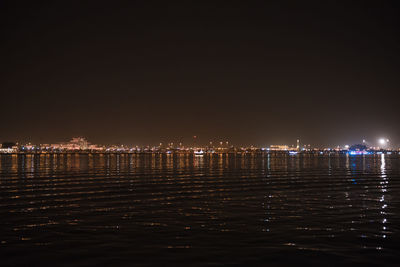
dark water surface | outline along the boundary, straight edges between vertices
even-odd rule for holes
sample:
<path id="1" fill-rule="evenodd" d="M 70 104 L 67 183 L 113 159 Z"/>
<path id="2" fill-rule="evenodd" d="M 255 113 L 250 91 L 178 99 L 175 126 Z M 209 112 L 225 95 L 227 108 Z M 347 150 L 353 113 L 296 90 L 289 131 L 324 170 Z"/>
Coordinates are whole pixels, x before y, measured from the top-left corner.
<path id="1" fill-rule="evenodd" d="M 74 155 L 0 155 L 0 266 L 129 266 L 152 265 L 194 266 L 243 265 L 297 265 L 301 264 L 335 266 L 342 264 L 377 265 L 396 265 L 400 258 L 400 157 L 392 155 L 352 156 L 313 156 L 305 155 L 287 156 L 217 155 L 199 157 L 191 155 Z"/>

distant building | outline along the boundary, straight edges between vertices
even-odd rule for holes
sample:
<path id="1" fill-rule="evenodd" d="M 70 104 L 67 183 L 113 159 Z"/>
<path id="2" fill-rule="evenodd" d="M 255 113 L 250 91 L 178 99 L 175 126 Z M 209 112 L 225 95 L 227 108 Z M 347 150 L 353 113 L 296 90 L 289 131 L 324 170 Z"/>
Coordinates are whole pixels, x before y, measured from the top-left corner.
<path id="1" fill-rule="evenodd" d="M 4 142 L 1 144 L 1 148 L 12 148 L 17 146 L 17 144 L 13 142 Z"/>
<path id="2" fill-rule="evenodd" d="M 287 145 L 271 145 L 270 148 L 270 150 L 275 151 L 285 151 L 289 150 L 289 146 Z"/>
<path id="3" fill-rule="evenodd" d="M 88 142 L 85 138 L 81 137 L 74 137 L 76 138 L 72 138 L 70 142 L 68 143 L 72 146 L 83 150 L 88 149 Z"/>
<path id="4" fill-rule="evenodd" d="M 91 150 L 105 150 L 105 147 L 93 144 L 88 144 L 88 149 Z"/>
<path id="5" fill-rule="evenodd" d="M 349 151 L 365 151 L 367 150 L 367 146 L 362 144 L 357 144 L 353 145 L 349 147 Z"/>
<path id="6" fill-rule="evenodd" d="M 0 144 L 0 153 L 14 153 L 18 151 L 18 147 L 16 143 L 12 142 L 2 142 L 4 143 Z"/>
<path id="7" fill-rule="evenodd" d="M 0 153 L 13 153 L 17 152 L 17 150 L 14 146 L 13 148 L 0 148 Z"/>
<path id="8" fill-rule="evenodd" d="M 89 143 L 85 138 L 81 137 L 74 137 L 76 138 L 72 138 L 69 142 L 64 143 L 52 144 L 51 147 L 55 149 L 68 150 L 86 150 L 93 146 L 89 144 Z"/>
<path id="9" fill-rule="evenodd" d="M 370 154 L 369 150 L 368 152 L 367 150 L 367 146 L 366 146 L 362 144 L 356 144 L 349 147 L 349 154 L 352 155 L 361 155 Z"/>

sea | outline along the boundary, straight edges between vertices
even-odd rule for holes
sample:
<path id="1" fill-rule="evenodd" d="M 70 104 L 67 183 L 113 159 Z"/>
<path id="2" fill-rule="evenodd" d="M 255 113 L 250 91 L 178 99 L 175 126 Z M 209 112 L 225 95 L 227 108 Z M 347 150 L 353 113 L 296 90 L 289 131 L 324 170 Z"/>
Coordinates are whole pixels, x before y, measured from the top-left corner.
<path id="1" fill-rule="evenodd" d="M 249 153 L 196 155 L 190 154 L 24 154 L 0 155 L 0 266 L 301 266 L 400 266 L 400 155 L 365 155 L 253 154 Z"/>

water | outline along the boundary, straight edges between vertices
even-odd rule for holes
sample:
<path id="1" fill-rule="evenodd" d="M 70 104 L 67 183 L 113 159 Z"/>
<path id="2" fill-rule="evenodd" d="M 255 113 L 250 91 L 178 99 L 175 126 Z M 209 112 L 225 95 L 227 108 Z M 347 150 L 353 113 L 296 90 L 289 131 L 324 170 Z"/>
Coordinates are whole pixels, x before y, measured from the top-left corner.
<path id="1" fill-rule="evenodd" d="M 360 264 L 365 265 L 396 265 L 400 258 L 399 240 L 400 216 L 400 157 L 393 155 L 352 156 L 319 156 L 299 155 L 293 156 L 225 155 L 198 156 L 188 155 L 112 155 L 86 154 L 61 155 L 44 154 L 40 155 L 1 155 L 0 168 L 0 266 L 110 266 L 171 265 L 175 266 L 262 265 L 291 265 L 303 263 L 310 265 Z"/>

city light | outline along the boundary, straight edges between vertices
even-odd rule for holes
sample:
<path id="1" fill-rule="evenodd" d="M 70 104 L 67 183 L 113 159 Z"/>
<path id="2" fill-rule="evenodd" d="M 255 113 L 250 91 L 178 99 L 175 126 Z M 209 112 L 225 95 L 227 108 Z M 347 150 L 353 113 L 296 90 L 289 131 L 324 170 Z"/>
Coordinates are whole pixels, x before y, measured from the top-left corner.
<path id="1" fill-rule="evenodd" d="M 389 139 L 385 138 L 376 139 L 379 146 L 373 147 L 368 147 L 365 142 L 358 144 L 338 146 L 334 149 L 330 148 L 315 147 L 313 148 L 309 145 L 300 149 L 299 142 L 295 144 L 290 144 L 270 145 L 269 147 L 247 146 L 236 146 L 229 142 L 221 142 L 215 147 L 211 141 L 207 146 L 196 144 L 186 146 L 182 146 L 182 143 L 169 142 L 165 143 L 158 142 L 159 146 L 150 145 L 144 146 L 131 146 L 120 144 L 116 145 L 110 144 L 107 145 L 91 143 L 83 137 L 75 137 L 67 142 L 40 144 L 21 144 L 10 142 L 0 143 L 0 153 L 2 154 L 63 153 L 128 153 L 132 154 L 137 153 L 152 153 L 183 154 L 206 155 L 217 153 L 243 153 L 276 154 L 286 154 L 290 155 L 305 154 L 339 154 L 362 155 L 377 154 L 378 152 L 385 153 L 400 153 L 400 149 L 394 149 L 389 146 Z"/>
<path id="2" fill-rule="evenodd" d="M 389 143 L 389 139 L 383 138 L 381 138 L 378 140 L 380 145 L 384 146 L 388 144 Z"/>
<path id="3" fill-rule="evenodd" d="M 349 154 L 352 155 L 368 155 L 372 154 L 372 152 L 366 151 L 350 151 Z"/>

